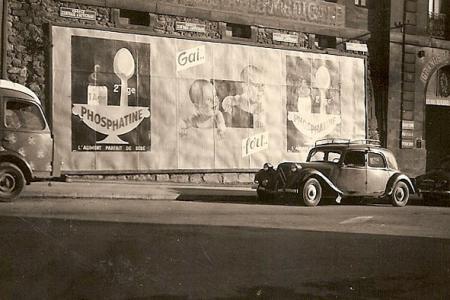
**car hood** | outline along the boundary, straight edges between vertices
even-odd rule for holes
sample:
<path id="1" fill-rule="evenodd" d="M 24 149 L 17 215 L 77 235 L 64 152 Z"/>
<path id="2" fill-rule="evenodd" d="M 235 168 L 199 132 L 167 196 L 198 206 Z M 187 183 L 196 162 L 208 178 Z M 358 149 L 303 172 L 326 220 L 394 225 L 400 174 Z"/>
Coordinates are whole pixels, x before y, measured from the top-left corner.
<path id="1" fill-rule="evenodd" d="M 443 179 L 450 180 L 450 170 L 436 169 L 434 170 L 432 170 L 424 174 L 417 177 L 416 178 L 417 181 L 426 180 L 424 179 L 437 180 Z"/>
<path id="2" fill-rule="evenodd" d="M 447 186 L 450 181 L 450 172 L 449 170 L 439 169 L 434 169 L 436 170 L 431 170 L 431 171 L 417 177 L 416 176 L 416 181 L 417 187 L 421 189 L 436 188 L 439 186 Z"/>

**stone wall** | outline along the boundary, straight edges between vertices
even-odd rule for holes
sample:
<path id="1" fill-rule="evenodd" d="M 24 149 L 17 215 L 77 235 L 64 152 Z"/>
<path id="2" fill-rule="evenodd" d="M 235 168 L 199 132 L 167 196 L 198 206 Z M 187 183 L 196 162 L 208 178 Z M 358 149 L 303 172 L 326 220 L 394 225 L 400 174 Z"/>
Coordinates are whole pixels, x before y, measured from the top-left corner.
<path id="1" fill-rule="evenodd" d="M 159 34 L 173 36 L 183 36 L 196 39 L 208 40 L 231 40 L 232 38 L 225 36 L 226 23 L 211 21 L 195 17 L 167 15 L 149 13 L 149 26 L 129 24 L 121 18 L 119 9 L 81 4 L 79 3 L 95 3 L 95 1 L 79 1 L 37 0 L 9 0 L 8 13 L 8 25 L 6 69 L 6 79 L 23 84 L 35 92 L 41 100 L 45 109 L 49 113 L 51 104 L 48 98 L 51 84 L 49 74 L 51 74 L 50 63 L 51 40 L 49 34 L 50 24 L 73 26 L 82 26 L 100 29 L 117 28 L 141 34 Z M 233 42 L 240 42 L 258 44 L 287 49 L 315 49 L 314 42 L 314 35 L 306 33 L 264 27 L 252 26 L 252 36 L 250 40 Z M 253 173 L 244 172 L 229 173 L 167 174 L 98 176 L 100 178 L 108 179 L 115 178 L 142 180 L 171 181 L 199 183 L 240 183 L 253 181 Z M 96 21 L 60 17 L 60 7 L 66 7 L 96 11 Z M 175 25 L 177 21 L 182 21 L 205 25 L 205 33 L 200 33 L 185 31 L 177 31 Z M 299 44 L 273 41 L 273 32 L 289 34 L 297 34 L 299 38 Z M 128 1 L 121 4 L 131 10 L 133 9 L 133 1 Z M 341 45 L 335 52 L 345 52 Z"/>
<path id="2" fill-rule="evenodd" d="M 49 82 L 48 72 L 50 72 L 49 67 L 49 54 L 51 41 L 48 32 L 48 23 L 56 23 L 72 25 L 93 25 L 101 27 L 110 27 L 115 26 L 111 20 L 111 9 L 62 2 L 49 0 L 10 0 L 8 8 L 8 39 L 7 58 L 6 62 L 7 68 L 7 79 L 25 85 L 35 92 L 40 98 L 46 107 L 51 104 L 47 103 Z M 59 16 L 60 6 L 84 9 L 97 10 L 97 21 L 88 21 L 64 18 Z"/>
<path id="3" fill-rule="evenodd" d="M 72 175 L 66 176 L 66 181 L 87 180 L 121 181 L 139 181 L 162 182 L 173 182 L 191 184 L 225 184 L 223 185 L 232 184 L 248 184 L 253 183 L 255 174 L 247 172 L 245 173 L 219 173 L 193 173 L 189 174 L 183 173 L 173 173 L 151 174 L 140 174 L 118 175 Z"/>
<path id="4" fill-rule="evenodd" d="M 47 103 L 49 83 L 49 46 L 51 42 L 48 31 L 49 23 L 76 26 L 89 26 L 99 28 L 127 27 L 120 24 L 114 16 L 114 9 L 53 0 L 10 0 L 8 8 L 8 41 L 6 65 L 7 79 L 27 86 L 38 95 L 46 107 L 51 103 Z M 150 27 L 137 29 L 145 30 L 151 33 L 165 34 L 175 36 L 184 36 L 192 38 L 209 39 L 221 39 L 223 35 L 223 29 L 220 22 L 216 22 L 188 17 L 150 14 Z M 256 43 L 281 46 L 295 49 L 308 48 L 308 36 L 300 32 L 300 42 L 296 44 L 272 41 L 272 32 L 291 33 L 293 31 L 279 30 L 268 28 L 257 28 Z M 96 11 L 97 16 L 95 21 L 66 18 L 59 15 L 60 7 L 66 7 Z M 206 25 L 206 33 L 199 33 L 184 31 L 175 31 L 175 21 L 183 21 Z"/>

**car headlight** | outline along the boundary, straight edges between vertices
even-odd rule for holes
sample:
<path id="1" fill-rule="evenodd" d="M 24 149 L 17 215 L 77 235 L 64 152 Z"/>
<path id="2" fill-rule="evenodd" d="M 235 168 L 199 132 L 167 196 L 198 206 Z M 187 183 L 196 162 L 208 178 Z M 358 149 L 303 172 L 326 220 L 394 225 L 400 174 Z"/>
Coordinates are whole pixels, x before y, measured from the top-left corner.
<path id="1" fill-rule="evenodd" d="M 263 167 L 264 171 L 268 171 L 269 169 L 273 168 L 272 164 L 270 163 L 265 163 Z"/>
<path id="2" fill-rule="evenodd" d="M 300 168 L 301 170 L 301 165 L 296 164 L 292 164 L 294 165 L 291 165 L 291 172 L 297 172 Z"/>
<path id="3" fill-rule="evenodd" d="M 442 188 L 447 188 L 448 186 L 448 181 L 444 179 L 440 180 L 436 183 L 435 187 L 439 189 Z"/>

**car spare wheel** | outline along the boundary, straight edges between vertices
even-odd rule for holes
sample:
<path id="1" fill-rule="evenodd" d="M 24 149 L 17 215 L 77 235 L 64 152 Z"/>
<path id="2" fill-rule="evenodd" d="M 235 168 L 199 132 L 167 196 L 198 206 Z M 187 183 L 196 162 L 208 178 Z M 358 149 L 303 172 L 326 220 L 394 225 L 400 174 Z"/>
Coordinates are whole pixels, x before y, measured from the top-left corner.
<path id="1" fill-rule="evenodd" d="M 309 178 L 302 186 L 299 191 L 299 193 L 302 197 L 303 201 L 306 206 L 317 206 L 319 203 L 321 199 L 322 195 L 322 188 L 318 180 L 314 178 Z"/>
<path id="2" fill-rule="evenodd" d="M 409 189 L 405 182 L 401 181 L 397 182 L 392 193 L 391 197 L 392 205 L 398 207 L 404 207 L 407 203 L 409 199 Z"/>

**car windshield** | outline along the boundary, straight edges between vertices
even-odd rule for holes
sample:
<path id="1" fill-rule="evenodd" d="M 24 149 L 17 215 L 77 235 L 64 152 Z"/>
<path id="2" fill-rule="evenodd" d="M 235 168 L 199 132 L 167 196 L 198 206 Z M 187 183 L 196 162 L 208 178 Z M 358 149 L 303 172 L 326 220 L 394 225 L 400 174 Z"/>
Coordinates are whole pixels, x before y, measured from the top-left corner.
<path id="1" fill-rule="evenodd" d="M 312 162 L 331 162 L 335 163 L 339 162 L 341 155 L 342 154 L 338 151 L 334 150 L 322 150 L 314 149 L 316 150 L 312 150 L 307 161 Z"/>

